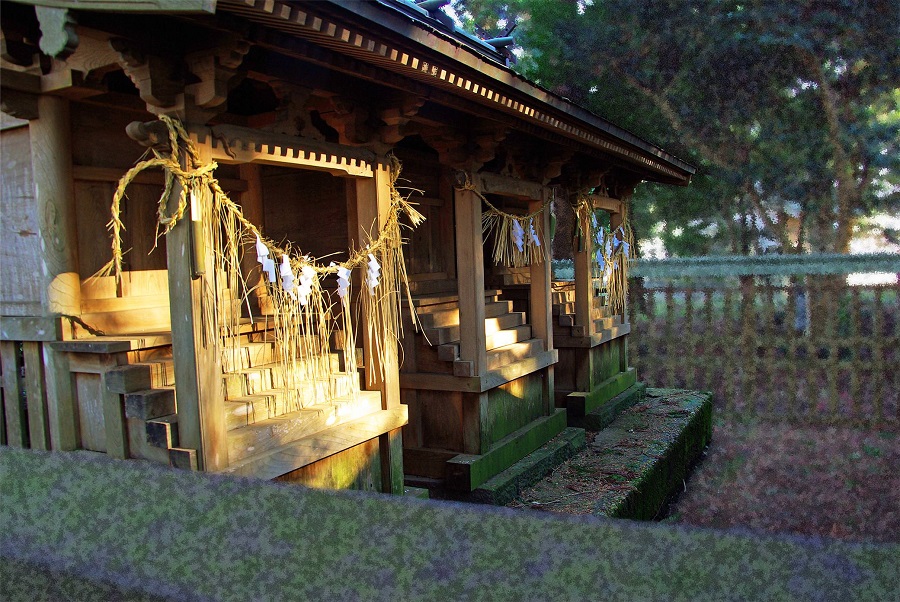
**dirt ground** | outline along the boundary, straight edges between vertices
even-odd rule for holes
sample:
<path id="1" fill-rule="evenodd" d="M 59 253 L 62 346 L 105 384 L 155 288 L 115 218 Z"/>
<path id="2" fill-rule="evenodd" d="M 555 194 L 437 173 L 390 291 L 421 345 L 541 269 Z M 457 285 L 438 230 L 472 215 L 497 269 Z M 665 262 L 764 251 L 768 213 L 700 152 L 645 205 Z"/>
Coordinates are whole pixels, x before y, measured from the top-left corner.
<path id="1" fill-rule="evenodd" d="M 685 484 L 684 489 L 665 511 L 664 522 L 746 531 L 829 537 L 853 541 L 900 542 L 900 436 L 894 432 L 873 432 L 849 428 L 826 427 L 820 428 L 761 423 L 734 424 L 715 421 L 712 443 Z M 570 514 L 589 514 L 603 493 L 614 487 L 627 487 L 626 478 L 597 473 L 594 461 L 603 451 L 589 447 L 559 467 L 550 475 L 521 494 L 509 507 Z M 593 434 L 588 432 L 588 442 L 593 441 Z"/>

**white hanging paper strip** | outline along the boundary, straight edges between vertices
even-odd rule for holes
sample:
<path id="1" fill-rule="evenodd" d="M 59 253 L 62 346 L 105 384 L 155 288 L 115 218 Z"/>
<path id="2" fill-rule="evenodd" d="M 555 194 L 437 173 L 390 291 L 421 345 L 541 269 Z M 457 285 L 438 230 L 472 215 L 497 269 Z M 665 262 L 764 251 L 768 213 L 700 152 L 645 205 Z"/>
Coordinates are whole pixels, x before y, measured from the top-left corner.
<path id="1" fill-rule="evenodd" d="M 517 247 L 519 252 L 523 252 L 524 248 L 524 230 L 518 219 L 514 219 L 513 222 L 512 230 L 514 241 Z"/>
<path id="2" fill-rule="evenodd" d="M 311 290 L 313 280 L 316 276 L 315 270 L 309 265 L 304 265 L 301 269 L 301 273 L 297 289 L 297 294 L 301 305 L 306 307 Z"/>
<path id="3" fill-rule="evenodd" d="M 596 252 L 596 261 L 598 266 L 601 271 L 605 268 L 605 261 L 602 250 L 598 249 Z"/>
<path id="4" fill-rule="evenodd" d="M 375 289 L 379 285 L 380 270 L 381 268 L 375 256 L 370 253 L 368 255 L 369 259 L 367 271 L 367 283 L 370 295 L 374 295 Z"/>
<path id="5" fill-rule="evenodd" d="M 537 235 L 534 227 L 533 218 L 529 219 L 529 234 L 533 243 L 538 247 L 542 246 L 541 245 L 540 241 Z"/>
<path id="6" fill-rule="evenodd" d="M 269 256 L 269 250 L 267 246 L 262 242 L 258 235 L 256 241 L 256 246 L 257 258 L 258 262 L 265 265 L 265 261 Z"/>
<path id="7" fill-rule="evenodd" d="M 600 226 L 599 230 L 597 232 L 596 237 L 596 241 L 597 245 L 602 245 L 605 237 L 605 231 L 603 226 Z M 596 217 L 595 219 L 595 226 L 596 224 Z"/>
<path id="8" fill-rule="evenodd" d="M 341 265 L 338 265 L 336 274 L 338 283 L 337 293 L 340 298 L 344 298 L 348 291 L 350 284 L 350 277 L 351 271 L 347 268 Z M 334 261 L 329 266 L 335 266 Z"/>
<path id="9" fill-rule="evenodd" d="M 267 256 L 265 256 L 262 262 L 263 266 L 263 270 L 267 273 L 269 282 L 273 284 L 276 280 L 276 269 L 274 260 Z"/>
<path id="10" fill-rule="evenodd" d="M 288 255 L 282 255 L 282 262 L 280 268 L 280 273 L 282 280 L 282 285 L 285 290 L 289 292 L 292 292 L 294 288 L 294 282 L 295 278 L 290 266 Z"/>
<path id="11" fill-rule="evenodd" d="M 630 246 L 627 242 L 623 241 L 622 243 L 623 253 L 626 258 L 629 258 Z"/>

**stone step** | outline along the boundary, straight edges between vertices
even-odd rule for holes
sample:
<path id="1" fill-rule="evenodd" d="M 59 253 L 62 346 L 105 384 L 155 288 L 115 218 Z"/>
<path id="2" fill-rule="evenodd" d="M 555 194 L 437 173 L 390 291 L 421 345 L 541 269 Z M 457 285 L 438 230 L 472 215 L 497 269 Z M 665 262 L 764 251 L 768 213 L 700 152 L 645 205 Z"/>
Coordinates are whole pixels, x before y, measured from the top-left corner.
<path id="1" fill-rule="evenodd" d="M 111 369 L 105 373 L 105 381 L 110 392 L 125 394 L 148 389 L 174 386 L 174 363 L 170 357 L 156 360 L 149 360 L 121 366 Z"/>
<path id="2" fill-rule="evenodd" d="M 125 395 L 125 413 L 127 418 L 133 418 L 146 421 L 175 413 L 176 409 L 175 387 L 161 387 L 132 392 Z"/>
<path id="3" fill-rule="evenodd" d="M 450 326 L 459 325 L 459 306 L 449 309 L 421 314 L 419 316 L 420 324 L 426 329 Z M 502 301 L 500 302 L 485 303 L 485 317 L 496 317 L 508 313 L 512 310 L 512 301 Z"/>
<path id="4" fill-rule="evenodd" d="M 544 341 L 536 338 L 503 346 L 492 350 L 487 353 L 487 370 L 494 370 L 507 365 L 530 357 L 544 350 Z"/>
<path id="5" fill-rule="evenodd" d="M 265 419 L 228 432 L 229 463 L 237 462 L 256 454 L 267 452 L 314 433 L 374 412 L 381 410 L 381 394 L 377 391 L 361 391 L 356 394 L 343 396 L 277 417 Z"/>
<path id="6" fill-rule="evenodd" d="M 302 407 L 315 405 L 325 402 L 329 399 L 349 395 L 358 383 L 358 373 L 337 373 L 329 380 L 320 379 L 303 381 L 298 387 L 292 389 L 274 388 L 228 399 L 224 402 L 226 414 L 226 429 L 236 429 L 260 421 L 283 415 Z"/>

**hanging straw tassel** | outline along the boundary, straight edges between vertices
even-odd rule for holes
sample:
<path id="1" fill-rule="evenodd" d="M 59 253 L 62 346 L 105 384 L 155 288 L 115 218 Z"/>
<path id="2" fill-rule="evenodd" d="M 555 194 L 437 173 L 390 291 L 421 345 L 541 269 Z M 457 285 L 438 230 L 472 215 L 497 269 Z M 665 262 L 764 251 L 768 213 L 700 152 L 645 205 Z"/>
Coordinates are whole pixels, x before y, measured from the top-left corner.
<path id="1" fill-rule="evenodd" d="M 378 258 L 382 273 L 374 295 L 362 295 L 369 316 L 370 334 L 379 365 L 385 366 L 386 336 L 398 341 L 401 330 L 399 303 L 402 288 L 412 304 L 402 252 L 401 215 L 406 215 L 414 228 L 425 219 L 395 187 L 400 171 L 399 161 L 392 157 L 390 189 L 391 202 L 385 223 L 375 238 L 370 238 L 367 251 L 351 249 L 346 263 L 324 266 L 301 254 L 280 248 L 262 236 L 258 228 L 245 218 L 240 208 L 225 193 L 213 175 L 217 163 L 203 163 L 187 132 L 176 120 L 161 116 L 169 131 L 169 155 L 153 150 L 154 157 L 140 162 L 121 178 L 112 201 L 110 222 L 112 258 L 95 276 L 122 276 L 122 204 L 127 186 L 145 169 L 165 169 L 166 185 L 159 202 L 157 237 L 170 231 L 186 214 L 192 197 L 201 216 L 203 246 L 212 255 L 202 299 L 204 339 L 212 342 L 225 360 L 228 354 L 236 357 L 240 352 L 240 312 L 235 311 L 232 294 L 249 308 L 249 295 L 261 285 L 274 314 L 275 354 L 284 367 L 284 406 L 269 409 L 272 414 L 283 413 L 335 395 L 330 340 L 335 327 L 333 309 L 339 306 L 343 331 L 340 343 L 348 372 L 356 367 L 356 344 L 351 311 L 350 271 L 367 265 L 369 253 Z M 251 288 L 240 270 L 244 248 L 253 245 L 265 276 L 262 283 Z M 342 275 L 347 284 L 336 302 L 322 289 L 321 278 L 327 275 Z M 172 213 L 168 200 L 176 183 L 182 187 Z M 179 151 L 186 155 L 189 166 L 183 170 L 179 161 Z M 359 390 L 358 379 L 350 378 L 352 394 Z M 284 273 L 275 263 L 276 256 L 284 264 Z M 229 310 L 220 311 L 226 302 Z"/>

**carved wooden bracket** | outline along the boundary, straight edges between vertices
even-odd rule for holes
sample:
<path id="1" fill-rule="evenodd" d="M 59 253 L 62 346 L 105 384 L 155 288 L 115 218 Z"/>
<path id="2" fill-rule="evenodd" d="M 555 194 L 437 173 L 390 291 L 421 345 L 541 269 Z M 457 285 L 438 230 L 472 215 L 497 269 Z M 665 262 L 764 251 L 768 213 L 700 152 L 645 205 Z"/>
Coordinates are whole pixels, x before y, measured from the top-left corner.
<path id="1" fill-rule="evenodd" d="M 268 84 L 275 94 L 280 106 L 276 110 L 276 122 L 262 129 L 275 133 L 296 136 L 318 140 L 325 140 L 324 134 L 312 124 L 309 102 L 313 90 L 282 80 L 268 80 Z"/>
<path id="2" fill-rule="evenodd" d="M 544 161 L 543 177 L 543 181 L 545 185 L 562 174 L 564 166 L 574 157 L 575 152 L 571 150 L 566 150 L 552 155 Z"/>
<path id="3" fill-rule="evenodd" d="M 234 36 L 216 48 L 192 53 L 186 57 L 186 63 L 189 71 L 201 81 L 186 86 L 185 91 L 192 95 L 196 106 L 207 109 L 218 107 L 226 102 L 229 91 L 239 82 L 239 69 L 243 61 L 244 56 L 249 52 L 251 46 L 249 42 Z"/>
<path id="4" fill-rule="evenodd" d="M 183 109 L 183 101 L 184 81 L 176 62 L 154 55 L 146 54 L 129 40 L 121 38 L 112 38 L 109 42 L 112 48 L 118 52 L 122 68 L 137 88 L 141 98 L 147 105 L 148 111 L 155 114 L 169 114 Z"/>
<path id="5" fill-rule="evenodd" d="M 399 142 L 405 138 L 407 134 L 404 130 L 405 127 L 425 103 L 425 99 L 417 96 L 406 96 L 402 101 L 399 106 L 395 106 L 385 109 L 380 112 L 380 119 L 386 124 L 381 127 L 379 132 L 381 141 L 386 144 L 393 145 Z"/>
<path id="6" fill-rule="evenodd" d="M 450 128 L 421 127 L 418 132 L 426 143 L 438 153 L 440 163 L 458 170 L 468 170 L 475 171 L 472 158 L 469 152 L 469 140 L 467 135 L 461 131 Z"/>
<path id="7" fill-rule="evenodd" d="M 481 165 L 493 160 L 500 144 L 507 136 L 508 130 L 501 128 L 496 128 L 480 132 L 473 135 L 474 150 L 473 155 L 474 160 Z"/>
<path id="8" fill-rule="evenodd" d="M 362 145 L 370 142 L 373 134 L 372 128 L 368 125 L 368 121 L 370 112 L 368 107 L 357 104 L 347 98 L 339 96 L 330 97 L 331 110 L 321 111 L 320 115 L 327 124 L 339 133 L 339 143 L 350 145 Z"/>

